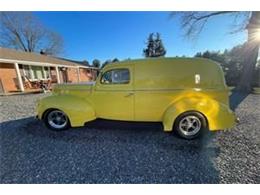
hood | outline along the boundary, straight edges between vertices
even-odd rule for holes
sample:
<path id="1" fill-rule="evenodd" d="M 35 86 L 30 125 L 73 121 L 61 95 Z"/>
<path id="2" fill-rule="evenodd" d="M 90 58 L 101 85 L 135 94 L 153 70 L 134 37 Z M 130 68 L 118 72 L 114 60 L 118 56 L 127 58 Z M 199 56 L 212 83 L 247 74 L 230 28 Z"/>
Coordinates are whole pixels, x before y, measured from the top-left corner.
<path id="1" fill-rule="evenodd" d="M 74 83 L 60 84 L 56 84 L 53 89 L 53 93 L 58 93 L 78 91 L 86 92 L 87 91 L 91 91 L 92 88 L 95 84 L 95 82 L 84 82 L 80 83 Z"/>

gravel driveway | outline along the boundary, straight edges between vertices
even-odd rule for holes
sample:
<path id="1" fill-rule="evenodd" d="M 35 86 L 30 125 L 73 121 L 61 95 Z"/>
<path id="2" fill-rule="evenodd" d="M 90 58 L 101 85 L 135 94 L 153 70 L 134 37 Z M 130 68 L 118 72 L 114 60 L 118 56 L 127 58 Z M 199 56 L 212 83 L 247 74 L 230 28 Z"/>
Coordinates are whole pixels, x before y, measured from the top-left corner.
<path id="1" fill-rule="evenodd" d="M 34 114 L 35 101 L 47 94 L 35 94 L 0 97 L 0 183 L 260 183 L 260 154 L 259 150 L 260 136 L 260 95 L 249 95 L 239 106 L 236 111 L 242 122 L 231 130 L 205 134 L 204 138 L 189 141 L 181 139 L 172 134 L 164 133 L 160 124 L 156 123 L 139 123 L 117 122 L 100 120 L 89 123 L 86 127 L 72 129 L 58 133 L 50 131 L 39 121 L 33 118 Z"/>

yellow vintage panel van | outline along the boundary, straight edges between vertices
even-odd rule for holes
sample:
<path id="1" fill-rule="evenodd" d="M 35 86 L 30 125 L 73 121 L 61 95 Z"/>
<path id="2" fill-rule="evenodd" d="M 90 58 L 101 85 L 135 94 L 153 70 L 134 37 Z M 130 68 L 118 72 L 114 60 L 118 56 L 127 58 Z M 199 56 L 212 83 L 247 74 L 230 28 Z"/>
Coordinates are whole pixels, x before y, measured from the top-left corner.
<path id="1" fill-rule="evenodd" d="M 191 139 L 197 137 L 204 129 L 208 129 L 212 131 L 230 128 L 234 125 L 236 119 L 234 114 L 229 107 L 229 90 L 225 83 L 224 75 L 222 69 L 216 62 L 201 58 L 147 58 L 149 59 L 129 60 L 120 62 L 112 63 L 104 67 L 97 78 L 96 82 L 90 83 L 56 85 L 53 90 L 53 94 L 39 101 L 37 107 L 37 117 L 44 120 L 45 124 L 50 128 L 56 130 L 62 130 L 71 127 L 82 126 L 87 122 L 98 118 L 129 121 L 145 121 L 162 122 L 164 131 L 176 131 L 182 138 Z"/>

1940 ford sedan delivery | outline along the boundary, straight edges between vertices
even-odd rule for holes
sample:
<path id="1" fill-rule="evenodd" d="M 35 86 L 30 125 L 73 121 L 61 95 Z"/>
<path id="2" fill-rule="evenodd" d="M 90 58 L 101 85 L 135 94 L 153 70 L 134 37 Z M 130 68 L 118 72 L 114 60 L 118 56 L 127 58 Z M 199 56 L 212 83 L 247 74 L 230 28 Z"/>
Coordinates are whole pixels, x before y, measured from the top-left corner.
<path id="1" fill-rule="evenodd" d="M 223 72 L 219 65 L 213 61 L 200 58 L 158 58 L 154 59 L 131 60 L 109 64 L 102 69 L 95 83 L 69 84 L 56 85 L 53 90 L 53 95 L 42 99 L 38 102 L 37 109 L 37 117 L 44 120 L 48 127 L 55 130 L 61 130 L 70 127 L 82 126 L 87 122 L 99 118 L 116 120 L 135 121 L 147 121 L 162 122 L 164 131 L 176 131 L 181 137 L 189 139 L 197 137 L 204 129 L 208 129 L 212 131 L 229 128 L 233 126 L 235 122 L 235 116 L 229 107 L 228 88 L 225 83 Z"/>

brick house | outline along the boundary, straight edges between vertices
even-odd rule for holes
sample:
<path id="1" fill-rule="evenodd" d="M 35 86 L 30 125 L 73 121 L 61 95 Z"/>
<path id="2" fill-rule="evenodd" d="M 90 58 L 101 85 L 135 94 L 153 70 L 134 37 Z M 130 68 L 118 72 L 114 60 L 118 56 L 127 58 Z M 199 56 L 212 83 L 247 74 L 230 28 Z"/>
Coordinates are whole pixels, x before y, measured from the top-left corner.
<path id="1" fill-rule="evenodd" d="M 32 83 L 43 82 L 47 81 L 51 84 L 62 83 L 74 83 L 91 81 L 95 80 L 97 75 L 98 69 L 93 67 L 83 65 L 74 61 L 62 59 L 36 53 L 31 53 L 14 50 L 0 47 L 0 94 L 3 94 L 15 92 L 25 92 L 40 89 L 35 85 L 28 85 L 25 83 Z"/>

